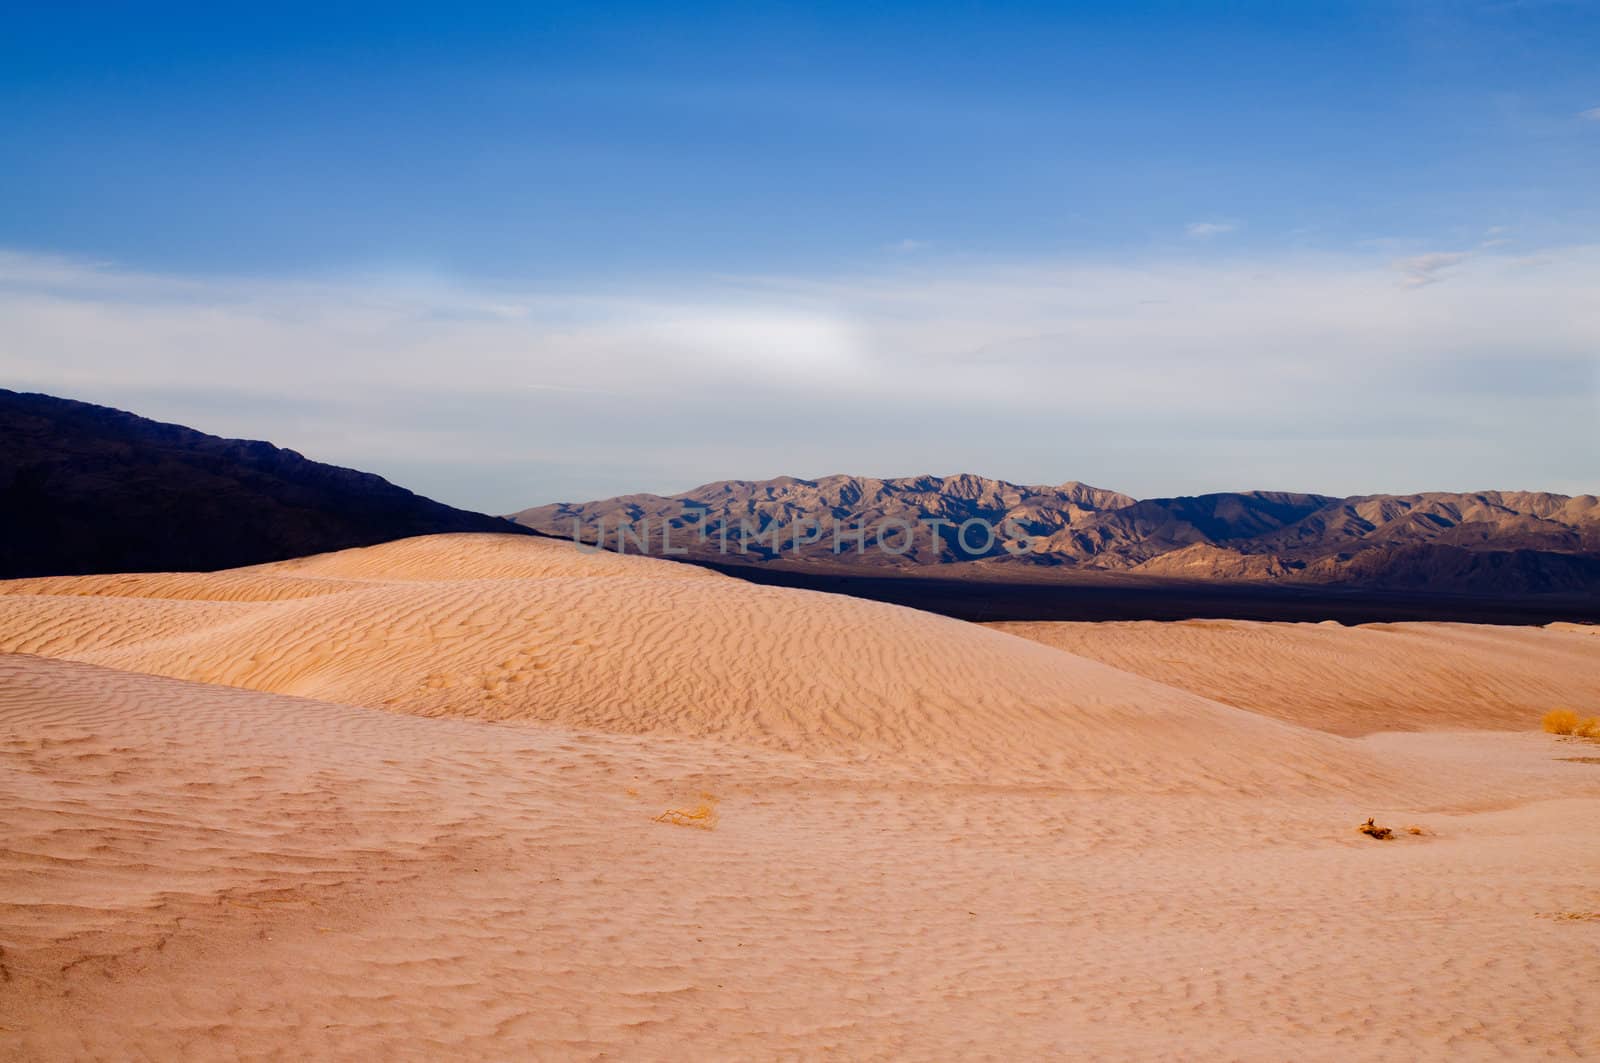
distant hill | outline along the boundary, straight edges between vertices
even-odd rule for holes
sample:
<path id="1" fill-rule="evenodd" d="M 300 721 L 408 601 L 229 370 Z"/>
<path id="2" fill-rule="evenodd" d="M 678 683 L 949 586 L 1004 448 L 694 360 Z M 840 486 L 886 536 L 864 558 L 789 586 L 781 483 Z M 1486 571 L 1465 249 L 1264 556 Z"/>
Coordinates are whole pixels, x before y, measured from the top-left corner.
<path id="1" fill-rule="evenodd" d="M 823 565 L 917 572 L 992 571 L 995 576 L 1047 567 L 1062 575 L 1116 572 L 1168 579 L 1328 584 L 1415 591 L 1487 594 L 1566 593 L 1600 591 L 1600 501 L 1596 497 L 1498 491 L 1349 497 L 1258 491 L 1141 500 L 1074 481 L 1055 486 L 1022 485 L 970 475 L 878 479 L 839 475 L 814 480 L 722 481 L 675 496 L 640 494 L 598 501 L 541 506 L 516 513 L 511 519 L 549 534 L 572 536 L 575 520 L 584 540 L 593 542 L 603 521 L 606 546 L 616 548 L 619 523 L 636 529 L 623 546 L 640 551 L 637 529 L 648 523 L 649 552 L 663 554 L 667 545 L 695 560 L 799 567 Z M 890 550 L 878 548 L 873 534 L 859 550 L 853 529 L 887 527 Z M 998 532 L 992 543 L 977 524 L 961 539 L 960 524 L 973 519 Z"/>
<path id="2" fill-rule="evenodd" d="M 225 439 L 105 407 L 48 396 L 0 389 L 0 577 L 144 571 L 209 571 L 278 560 L 438 532 L 502 532 L 526 530 L 503 519 L 459 510 L 414 494 L 375 475 L 316 462 L 265 442 Z"/>

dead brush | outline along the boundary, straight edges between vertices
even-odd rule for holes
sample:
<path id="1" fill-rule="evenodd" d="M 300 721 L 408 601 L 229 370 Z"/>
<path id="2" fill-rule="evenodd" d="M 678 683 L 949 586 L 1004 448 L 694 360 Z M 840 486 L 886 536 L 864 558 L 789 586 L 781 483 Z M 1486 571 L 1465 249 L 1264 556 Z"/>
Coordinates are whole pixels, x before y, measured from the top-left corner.
<path id="1" fill-rule="evenodd" d="M 1551 734 L 1593 739 L 1600 738 L 1600 718 L 1594 717 L 1581 718 L 1575 711 L 1564 708 L 1556 708 L 1546 713 L 1542 718 L 1541 723 L 1544 731 Z"/>
<path id="2" fill-rule="evenodd" d="M 1393 836 L 1392 828 L 1377 826 L 1372 816 L 1367 821 L 1357 828 L 1358 832 L 1378 840 L 1390 840 Z"/>
<path id="3" fill-rule="evenodd" d="M 714 830 L 718 822 L 717 799 L 711 794 L 701 793 L 702 802 L 689 809 L 669 809 L 654 817 L 653 822 L 686 827 L 691 827 L 709 831 Z"/>

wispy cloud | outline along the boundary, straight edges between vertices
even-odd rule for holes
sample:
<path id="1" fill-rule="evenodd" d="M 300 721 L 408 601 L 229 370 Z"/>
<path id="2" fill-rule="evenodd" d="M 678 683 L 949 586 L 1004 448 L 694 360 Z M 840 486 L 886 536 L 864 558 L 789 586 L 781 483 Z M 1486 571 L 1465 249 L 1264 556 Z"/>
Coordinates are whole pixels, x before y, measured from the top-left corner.
<path id="1" fill-rule="evenodd" d="M 1398 260 L 1392 265 L 1404 274 L 1403 286 L 1410 288 L 1422 287 L 1437 283 L 1445 279 L 1444 271 L 1463 262 L 1472 257 L 1472 252 L 1433 252 Z"/>
<path id="2" fill-rule="evenodd" d="M 1477 246 L 1481 249 L 1490 249 L 1508 245 L 1513 242 L 1510 236 L 1511 230 L 1508 226 L 1497 225 L 1488 227 L 1484 232 L 1484 237 Z"/>
<path id="3" fill-rule="evenodd" d="M 1338 491 L 1432 487 L 1559 486 L 1591 476 L 1595 351 L 1600 348 L 1600 248 L 1542 248 L 1539 268 L 1491 250 L 1440 252 L 1392 262 L 1390 253 L 1257 255 L 1201 264 L 1186 256 L 1139 261 L 1035 261 L 955 267 L 924 257 L 875 272 L 831 276 L 678 279 L 614 290 L 555 291 L 438 280 L 253 281 L 157 275 L 67 259 L 0 254 L 0 381 L 100 402 L 222 433 L 268 438 L 321 459 L 370 469 L 455 503 L 505 511 L 541 501 L 687 486 L 727 476 L 972 470 L 1043 482 L 1078 477 L 1142 494 L 1266 484 Z M 1461 267 L 1421 302 L 1395 283 L 1396 267 L 1414 287 Z M 1426 437 L 1397 448 L 1395 424 Z"/>
<path id="4" fill-rule="evenodd" d="M 1600 105 L 1580 112 L 1578 118 L 1586 120 L 1600 122 Z"/>
<path id="5" fill-rule="evenodd" d="M 930 241 L 906 238 L 889 245 L 890 250 L 900 253 L 910 253 L 925 250 L 931 247 Z"/>
<path id="6" fill-rule="evenodd" d="M 1208 239 L 1235 231 L 1238 227 L 1238 223 L 1226 220 L 1212 220 L 1191 222 L 1185 228 L 1186 235 L 1192 239 Z"/>

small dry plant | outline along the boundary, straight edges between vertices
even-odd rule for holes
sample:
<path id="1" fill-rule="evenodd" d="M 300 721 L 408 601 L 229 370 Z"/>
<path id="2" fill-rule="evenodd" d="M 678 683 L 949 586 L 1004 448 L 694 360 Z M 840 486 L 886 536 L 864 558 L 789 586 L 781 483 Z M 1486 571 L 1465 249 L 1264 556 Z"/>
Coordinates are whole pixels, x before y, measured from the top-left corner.
<path id="1" fill-rule="evenodd" d="M 1600 718 L 1594 717 L 1581 718 L 1573 709 L 1557 708 L 1546 713 L 1542 719 L 1543 730 L 1551 734 L 1584 738 L 1600 738 Z"/>
<path id="2" fill-rule="evenodd" d="M 1378 840 L 1390 840 L 1393 836 L 1392 828 L 1376 826 L 1374 818 L 1370 817 L 1367 821 L 1357 828 L 1358 832 Z"/>
<path id="3" fill-rule="evenodd" d="M 696 828 L 706 830 L 714 830 L 718 820 L 716 804 L 717 799 L 709 793 L 701 793 L 701 803 L 689 809 L 670 809 L 653 818 L 653 822 Z"/>

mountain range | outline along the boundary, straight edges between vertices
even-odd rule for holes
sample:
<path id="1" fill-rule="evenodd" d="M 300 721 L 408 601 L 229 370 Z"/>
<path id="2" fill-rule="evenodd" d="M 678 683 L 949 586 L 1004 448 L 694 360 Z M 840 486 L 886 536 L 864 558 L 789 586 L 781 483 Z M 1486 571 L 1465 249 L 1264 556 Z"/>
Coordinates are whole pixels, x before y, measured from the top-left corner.
<path id="1" fill-rule="evenodd" d="M 718 481 L 675 496 L 636 494 L 598 501 L 540 506 L 515 513 L 510 518 L 538 531 L 596 542 L 600 527 L 607 547 L 736 564 L 853 566 L 904 571 L 1019 571 L 1023 566 L 1064 575 L 1117 572 L 1171 579 L 1333 584 L 1478 593 L 1585 592 L 1600 589 L 1600 499 L 1539 492 L 1488 491 L 1341 496 L 1255 490 L 1147 500 L 1073 481 L 1054 486 L 1026 485 L 964 474 L 883 479 L 854 476 Z M 887 528 L 888 549 L 878 547 L 875 532 Z M 855 530 L 872 529 L 860 549 Z M 630 530 L 618 546 L 618 525 Z"/>
<path id="2" fill-rule="evenodd" d="M 222 438 L 102 406 L 0 389 L 0 578 L 109 572 L 210 570 L 275 561 L 431 533 L 469 531 L 573 536 L 592 543 L 602 522 L 606 547 L 718 565 L 736 574 L 795 572 L 952 576 L 989 582 L 1118 580 L 1123 587 L 1176 583 L 1258 587 L 1326 587 L 1486 596 L 1593 595 L 1600 591 L 1600 503 L 1594 496 L 1502 491 L 1351 496 L 1252 491 L 1142 500 L 1088 484 L 1024 485 L 972 475 L 877 478 L 854 476 L 718 481 L 675 496 L 636 494 L 598 501 L 540 506 L 503 518 L 456 509 L 410 492 L 376 475 L 322 463 L 265 442 Z"/>
<path id="3" fill-rule="evenodd" d="M 372 474 L 317 462 L 266 442 L 221 438 L 106 407 L 44 395 L 0 389 L 0 578 L 138 571 L 205 571 L 262 563 L 439 532 L 527 532 L 503 519 L 456 509 L 413 493 Z"/>

